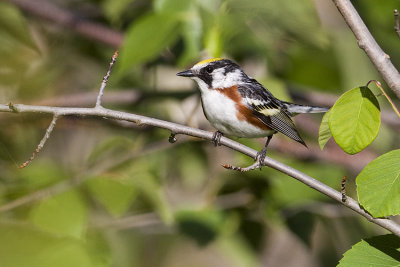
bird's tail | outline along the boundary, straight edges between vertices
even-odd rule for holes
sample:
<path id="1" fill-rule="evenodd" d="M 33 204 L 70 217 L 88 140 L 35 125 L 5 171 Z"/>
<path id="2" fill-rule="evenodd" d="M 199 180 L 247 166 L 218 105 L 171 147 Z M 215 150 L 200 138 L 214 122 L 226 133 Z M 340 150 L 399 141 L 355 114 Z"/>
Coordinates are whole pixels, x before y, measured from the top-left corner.
<path id="1" fill-rule="evenodd" d="M 303 105 L 286 102 L 283 102 L 283 103 L 289 112 L 293 114 L 304 113 L 323 113 L 328 111 L 329 109 L 330 108 L 311 106 Z"/>

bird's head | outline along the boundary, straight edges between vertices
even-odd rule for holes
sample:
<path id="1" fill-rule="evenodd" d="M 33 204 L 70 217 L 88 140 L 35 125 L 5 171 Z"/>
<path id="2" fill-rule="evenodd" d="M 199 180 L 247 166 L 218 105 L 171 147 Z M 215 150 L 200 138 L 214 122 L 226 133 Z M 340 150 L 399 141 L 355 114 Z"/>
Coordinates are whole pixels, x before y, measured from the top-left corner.
<path id="1" fill-rule="evenodd" d="M 242 83 L 248 78 L 237 64 L 227 59 L 215 58 L 204 60 L 199 62 L 189 69 L 188 70 L 177 73 L 178 76 L 189 77 L 196 81 L 202 91 L 212 89 L 218 89 L 228 88 Z"/>

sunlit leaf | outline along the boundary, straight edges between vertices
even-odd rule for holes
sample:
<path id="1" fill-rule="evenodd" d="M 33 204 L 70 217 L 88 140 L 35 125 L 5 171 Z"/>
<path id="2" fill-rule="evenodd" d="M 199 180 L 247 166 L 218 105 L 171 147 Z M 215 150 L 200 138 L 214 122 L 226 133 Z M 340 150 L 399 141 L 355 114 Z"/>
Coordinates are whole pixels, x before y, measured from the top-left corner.
<path id="1" fill-rule="evenodd" d="M 348 154 L 355 154 L 361 151 L 369 145 L 376 137 L 379 131 L 381 119 L 380 118 L 380 110 L 378 101 L 368 87 L 358 87 L 347 92 L 340 97 L 330 111 L 329 120 L 329 124 L 330 130 L 337 144 Z"/>
<path id="2" fill-rule="evenodd" d="M 164 14 L 153 14 L 145 16 L 134 22 L 127 31 L 126 36 L 121 49 L 120 57 L 120 71 L 124 71 L 131 67 L 138 65 L 148 60 L 156 58 L 166 48 L 173 42 L 175 41 L 179 33 L 178 28 L 179 24 L 179 20 L 176 16 L 162 13 Z"/>
<path id="3" fill-rule="evenodd" d="M 375 267 L 388 266 L 386 267 L 394 266 L 400 266 L 400 240 L 397 236 L 391 235 L 384 235 L 370 238 L 363 240 L 358 243 L 345 253 L 343 258 L 340 260 L 339 267 L 362 267 L 364 266 Z"/>
<path id="4" fill-rule="evenodd" d="M 330 111 L 326 112 L 328 113 L 325 113 L 322 119 L 319 129 L 319 136 L 318 140 L 321 151 L 332 136 L 332 134 L 329 127 L 329 117 Z"/>
<path id="5" fill-rule="evenodd" d="M 370 213 L 375 217 L 380 217 L 400 214 L 400 150 L 393 150 L 377 158 L 368 164 L 361 172 L 356 179 L 358 196 L 360 204 Z"/>
<path id="6" fill-rule="evenodd" d="M 63 236 L 70 236 L 79 238 L 83 235 L 86 228 L 87 218 L 87 209 L 85 203 L 78 192 L 71 190 L 43 200 L 33 207 L 30 214 L 30 219 L 35 225 L 44 230 Z"/>

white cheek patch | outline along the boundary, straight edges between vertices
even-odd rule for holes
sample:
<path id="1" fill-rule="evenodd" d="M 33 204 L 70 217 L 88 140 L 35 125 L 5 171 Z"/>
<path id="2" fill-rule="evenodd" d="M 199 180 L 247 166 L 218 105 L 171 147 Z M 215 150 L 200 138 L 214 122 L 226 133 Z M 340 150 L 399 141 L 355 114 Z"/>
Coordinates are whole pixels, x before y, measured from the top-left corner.
<path id="1" fill-rule="evenodd" d="M 222 68 L 213 71 L 211 75 L 212 75 L 212 87 L 215 88 L 228 88 L 236 85 L 242 82 L 241 77 L 242 79 L 242 75 L 240 70 L 236 70 L 232 72 L 224 73 L 226 71 Z"/>
<path id="2" fill-rule="evenodd" d="M 204 92 L 207 90 L 208 90 L 208 85 L 201 79 L 197 77 L 192 77 L 193 80 L 196 81 L 201 91 Z"/>

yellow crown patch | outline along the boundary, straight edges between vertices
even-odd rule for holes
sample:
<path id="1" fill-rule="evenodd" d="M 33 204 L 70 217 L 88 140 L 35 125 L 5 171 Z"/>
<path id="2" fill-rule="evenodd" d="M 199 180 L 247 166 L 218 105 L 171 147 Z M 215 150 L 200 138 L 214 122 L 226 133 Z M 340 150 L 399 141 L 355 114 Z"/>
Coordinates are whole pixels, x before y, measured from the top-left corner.
<path id="1" fill-rule="evenodd" d="M 223 59 L 221 58 L 209 58 L 211 59 L 206 59 L 201 61 L 196 64 L 197 65 L 201 65 L 206 63 L 218 61 Z"/>

